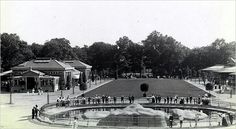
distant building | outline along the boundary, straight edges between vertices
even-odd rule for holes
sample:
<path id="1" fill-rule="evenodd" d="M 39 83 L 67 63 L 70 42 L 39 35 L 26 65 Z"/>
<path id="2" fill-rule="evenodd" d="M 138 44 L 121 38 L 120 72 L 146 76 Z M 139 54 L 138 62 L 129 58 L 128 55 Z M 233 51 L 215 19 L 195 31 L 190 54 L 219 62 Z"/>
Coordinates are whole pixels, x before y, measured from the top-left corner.
<path id="1" fill-rule="evenodd" d="M 36 89 L 41 89 L 44 91 L 54 91 L 62 89 L 68 89 L 72 87 L 74 85 L 79 85 L 77 84 L 79 77 L 80 79 L 80 73 L 83 72 L 87 73 L 89 76 L 89 71 L 92 67 L 88 65 L 81 62 L 82 63 L 81 64 L 85 66 L 83 69 L 82 65 L 80 69 L 78 63 L 76 63 L 81 61 L 75 61 L 77 66 L 77 69 L 70 64 L 55 60 L 56 59 L 36 59 L 34 60 L 28 61 L 21 64 L 12 68 L 12 72 L 11 77 L 13 81 L 12 83 L 13 83 L 12 91 L 17 92 L 23 92 L 30 91 L 33 89 L 38 90 Z M 81 72 L 79 70 L 81 69 Z"/>
<path id="2" fill-rule="evenodd" d="M 81 73 L 82 71 L 84 75 L 85 74 L 86 83 L 88 79 L 90 79 L 91 70 L 92 66 L 89 65 L 82 62 L 78 60 L 67 60 L 62 62 L 64 62 L 64 63 L 68 64 L 73 67 L 77 70 L 81 71 Z"/>
<path id="3" fill-rule="evenodd" d="M 201 70 L 205 73 L 207 81 L 211 82 L 211 83 L 215 84 L 214 89 L 214 90 L 218 90 L 223 91 L 228 88 L 232 88 L 232 92 L 235 94 L 236 89 L 235 84 L 235 80 L 236 66 L 229 67 L 221 65 L 214 65 L 216 66 L 212 66 Z"/>

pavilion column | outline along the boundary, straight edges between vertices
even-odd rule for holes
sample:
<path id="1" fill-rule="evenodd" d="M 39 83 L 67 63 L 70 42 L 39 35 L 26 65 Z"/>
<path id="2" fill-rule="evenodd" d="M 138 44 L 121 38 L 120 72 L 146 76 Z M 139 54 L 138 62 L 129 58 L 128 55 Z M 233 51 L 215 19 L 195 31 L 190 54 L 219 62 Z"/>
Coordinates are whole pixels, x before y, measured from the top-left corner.
<path id="1" fill-rule="evenodd" d="M 41 84 L 40 77 L 38 77 L 38 86 L 42 88 Z"/>
<path id="2" fill-rule="evenodd" d="M 28 86 L 27 82 L 28 84 L 27 79 L 27 77 L 23 77 L 25 78 L 25 83 L 26 89 L 28 92 L 27 84 Z M 29 90 L 29 92 L 30 92 L 30 91 Z"/>
<path id="3" fill-rule="evenodd" d="M 24 90 L 25 88 L 27 92 L 27 85 L 26 81 L 27 81 L 26 77 L 23 77 L 24 83 L 25 81 Z"/>

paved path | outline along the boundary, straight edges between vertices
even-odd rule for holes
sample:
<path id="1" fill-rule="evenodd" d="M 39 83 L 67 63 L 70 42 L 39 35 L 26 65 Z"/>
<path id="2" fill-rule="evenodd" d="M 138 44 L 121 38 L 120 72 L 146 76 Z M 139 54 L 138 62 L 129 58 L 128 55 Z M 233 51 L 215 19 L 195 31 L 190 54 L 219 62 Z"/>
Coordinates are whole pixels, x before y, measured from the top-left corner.
<path id="1" fill-rule="evenodd" d="M 9 104 L 9 94 L 0 94 L 0 129 L 37 129 L 59 129 L 59 127 L 56 127 L 37 122 L 38 121 L 32 121 L 31 118 L 31 108 L 37 104 L 40 107 L 45 104 L 47 103 L 47 95 L 45 92 L 43 95 L 39 95 L 30 93 L 31 94 L 23 93 L 15 93 L 11 96 L 13 96 L 13 104 Z M 82 94 L 82 93 L 79 89 L 79 87 L 75 87 L 75 94 L 72 94 L 72 89 L 66 91 L 62 91 L 64 96 L 70 95 L 71 97 L 76 96 Z M 58 92 L 51 92 L 49 93 L 50 97 L 50 102 L 55 102 L 57 97 L 60 96 L 61 92 L 57 91 Z M 102 85 L 111 81 L 112 80 L 105 80 L 107 81 L 102 81 L 100 84 L 100 80 L 95 86 L 94 82 L 89 89 L 88 90 L 88 91 L 96 88 Z M 60 129 L 68 128 L 69 127 L 60 127 Z M 36 122 L 37 124 L 34 123 Z"/>

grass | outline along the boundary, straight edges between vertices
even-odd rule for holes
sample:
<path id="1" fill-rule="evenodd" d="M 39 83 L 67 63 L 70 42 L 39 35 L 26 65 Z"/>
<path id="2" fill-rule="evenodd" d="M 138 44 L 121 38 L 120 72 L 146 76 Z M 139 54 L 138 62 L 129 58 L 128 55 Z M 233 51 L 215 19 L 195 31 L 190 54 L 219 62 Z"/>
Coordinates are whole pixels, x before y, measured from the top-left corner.
<path id="1" fill-rule="evenodd" d="M 148 96 L 155 94 L 163 96 L 174 96 L 176 95 L 184 97 L 187 96 L 198 97 L 199 95 L 203 96 L 206 92 L 182 80 L 162 79 L 118 79 L 104 85 L 98 88 L 86 93 L 85 96 L 90 96 L 101 95 L 116 96 L 120 96 L 122 95 L 127 96 L 132 95 L 136 98 L 141 98 L 143 93 L 140 90 L 140 84 L 145 83 L 149 84 L 149 90 L 147 93 Z"/>

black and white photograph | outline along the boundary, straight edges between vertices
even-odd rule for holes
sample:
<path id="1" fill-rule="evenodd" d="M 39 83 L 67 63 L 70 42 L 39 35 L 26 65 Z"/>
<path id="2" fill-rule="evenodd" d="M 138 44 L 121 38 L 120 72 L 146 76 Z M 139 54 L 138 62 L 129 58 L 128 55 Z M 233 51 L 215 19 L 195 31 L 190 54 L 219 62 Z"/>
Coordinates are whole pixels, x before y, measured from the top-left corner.
<path id="1" fill-rule="evenodd" d="M 15 0 L 0 0 L 0 46 L 1 50 L 0 61 L 0 87 L 0 129 L 164 129 L 173 128 L 198 129 L 236 129 L 236 4 L 236 0 L 126 0 Z"/>

